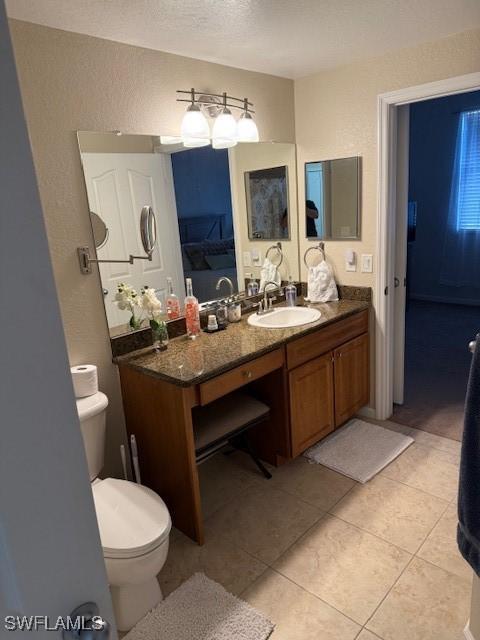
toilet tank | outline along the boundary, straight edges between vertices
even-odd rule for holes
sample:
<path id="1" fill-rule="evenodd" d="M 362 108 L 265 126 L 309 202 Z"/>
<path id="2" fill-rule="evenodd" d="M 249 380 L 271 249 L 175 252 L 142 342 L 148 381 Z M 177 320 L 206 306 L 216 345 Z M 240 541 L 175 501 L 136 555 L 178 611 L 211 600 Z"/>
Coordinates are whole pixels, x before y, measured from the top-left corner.
<path id="1" fill-rule="evenodd" d="M 91 481 L 97 478 L 102 469 L 104 464 L 106 425 L 106 411 L 108 404 L 108 399 L 106 395 L 98 391 L 95 395 L 76 399 L 77 407 L 87 460 L 90 478 Z"/>

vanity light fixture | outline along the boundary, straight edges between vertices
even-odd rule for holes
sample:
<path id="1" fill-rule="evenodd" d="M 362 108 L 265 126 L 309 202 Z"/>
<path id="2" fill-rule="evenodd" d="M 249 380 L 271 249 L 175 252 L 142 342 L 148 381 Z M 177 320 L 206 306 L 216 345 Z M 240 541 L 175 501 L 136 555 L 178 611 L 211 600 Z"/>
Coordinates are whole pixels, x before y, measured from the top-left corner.
<path id="1" fill-rule="evenodd" d="M 201 147 L 212 143 L 213 148 L 219 149 L 230 148 L 234 146 L 239 142 L 259 142 L 258 130 L 252 116 L 254 112 L 252 109 L 253 105 L 247 98 L 238 98 L 230 96 L 226 93 L 218 94 L 199 92 L 193 88 L 188 91 L 179 89 L 176 94 L 189 95 L 189 98 L 178 97 L 177 101 L 190 103 L 183 118 L 181 126 L 181 139 L 184 147 Z M 237 122 L 231 112 L 232 108 L 241 110 L 242 114 Z M 215 119 L 211 135 L 208 122 L 204 112 L 210 117 Z"/>
<path id="2" fill-rule="evenodd" d="M 220 149 L 231 148 L 237 144 L 237 124 L 230 110 L 227 105 L 227 94 L 223 93 L 223 108 L 220 114 L 216 117 L 213 128 L 212 135 L 212 146 L 216 149 Z"/>
<path id="3" fill-rule="evenodd" d="M 193 88 L 191 91 L 191 102 L 183 118 L 181 125 L 181 135 L 182 141 L 185 147 L 192 148 L 206 146 L 210 143 L 210 128 L 207 120 L 201 109 L 199 104 L 195 102 L 195 92 Z"/>
<path id="4" fill-rule="evenodd" d="M 248 102 L 245 98 L 244 110 L 239 119 L 237 125 L 237 140 L 240 142 L 259 142 L 259 134 L 257 126 L 252 117 L 251 113 L 248 109 Z"/>

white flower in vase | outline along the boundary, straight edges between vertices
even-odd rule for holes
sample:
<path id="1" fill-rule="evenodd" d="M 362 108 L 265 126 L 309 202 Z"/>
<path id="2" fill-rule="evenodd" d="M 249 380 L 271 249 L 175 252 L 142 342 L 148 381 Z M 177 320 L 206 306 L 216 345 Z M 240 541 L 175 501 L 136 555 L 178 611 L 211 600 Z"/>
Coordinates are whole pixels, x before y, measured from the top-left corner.
<path id="1" fill-rule="evenodd" d="M 168 334 L 166 322 L 162 316 L 162 305 L 156 294 L 155 289 L 146 286 L 141 289 L 141 303 L 142 307 L 147 314 L 153 334 L 153 339 L 155 348 L 165 348 L 168 342 Z"/>
<path id="2" fill-rule="evenodd" d="M 120 310 L 127 310 L 132 314 L 128 325 L 133 329 L 138 329 L 142 327 L 143 319 L 135 314 L 136 309 L 141 309 L 142 305 L 142 300 L 134 288 L 123 283 L 119 283 L 117 287 L 117 293 L 115 297 L 115 303 Z"/>

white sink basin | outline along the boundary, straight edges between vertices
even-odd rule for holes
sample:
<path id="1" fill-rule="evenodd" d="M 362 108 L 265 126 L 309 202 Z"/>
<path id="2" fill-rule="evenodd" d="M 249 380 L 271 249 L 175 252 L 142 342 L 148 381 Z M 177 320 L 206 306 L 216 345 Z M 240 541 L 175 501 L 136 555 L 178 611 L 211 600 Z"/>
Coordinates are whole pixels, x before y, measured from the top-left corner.
<path id="1" fill-rule="evenodd" d="M 319 310 L 307 307 L 279 307 L 268 313 L 259 315 L 256 313 L 248 317 L 248 323 L 253 326 L 265 328 L 286 328 L 298 326 L 314 322 L 320 318 L 321 314 Z"/>

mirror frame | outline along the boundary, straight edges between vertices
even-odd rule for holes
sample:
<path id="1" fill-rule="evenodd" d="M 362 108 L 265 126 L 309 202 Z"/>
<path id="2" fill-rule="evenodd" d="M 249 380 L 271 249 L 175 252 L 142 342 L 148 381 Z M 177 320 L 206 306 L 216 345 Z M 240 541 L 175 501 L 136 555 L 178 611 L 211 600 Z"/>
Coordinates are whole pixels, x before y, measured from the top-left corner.
<path id="1" fill-rule="evenodd" d="M 357 233 L 355 236 L 335 237 L 308 236 L 306 232 L 306 225 L 304 239 L 308 241 L 361 241 L 362 193 L 362 156 L 358 155 L 354 156 L 348 156 L 323 160 L 311 160 L 304 163 L 304 187 L 305 197 L 306 199 L 307 187 L 307 165 L 312 164 L 327 162 L 338 160 L 357 159 L 357 204 L 356 223 Z"/>

